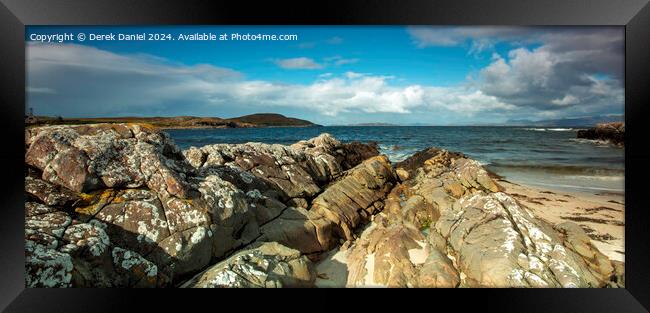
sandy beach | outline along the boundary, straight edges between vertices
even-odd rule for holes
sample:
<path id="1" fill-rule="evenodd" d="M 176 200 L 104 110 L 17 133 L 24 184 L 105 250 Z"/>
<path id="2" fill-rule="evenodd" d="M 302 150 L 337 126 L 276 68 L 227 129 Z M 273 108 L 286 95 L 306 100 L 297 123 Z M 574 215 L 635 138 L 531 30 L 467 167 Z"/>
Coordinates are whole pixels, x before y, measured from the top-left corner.
<path id="1" fill-rule="evenodd" d="M 625 221 L 624 217 L 625 197 L 623 193 L 592 193 L 561 190 L 557 189 L 541 188 L 514 183 L 503 179 L 497 179 L 498 183 L 505 188 L 505 192 L 511 195 L 530 209 L 535 216 L 552 224 L 557 224 L 567 221 L 571 221 L 581 226 L 591 239 L 592 243 L 604 254 L 613 260 L 625 262 L 624 235 Z"/>

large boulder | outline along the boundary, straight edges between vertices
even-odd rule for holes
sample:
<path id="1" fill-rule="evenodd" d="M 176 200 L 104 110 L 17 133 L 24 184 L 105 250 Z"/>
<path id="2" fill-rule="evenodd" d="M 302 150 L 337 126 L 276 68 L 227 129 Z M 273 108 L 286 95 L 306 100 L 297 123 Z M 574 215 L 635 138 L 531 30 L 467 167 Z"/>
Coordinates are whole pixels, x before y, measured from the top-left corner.
<path id="1" fill-rule="evenodd" d="M 447 288 L 456 287 L 460 281 L 458 272 L 453 266 L 451 261 L 436 248 L 420 230 L 410 223 L 389 223 L 383 214 L 375 217 L 375 221 L 366 229 L 355 243 L 347 257 L 349 274 L 347 282 L 347 286 L 377 286 L 400 287 L 442 287 Z"/>
<path id="2" fill-rule="evenodd" d="M 313 211 L 310 211 L 300 208 L 289 207 L 276 219 L 260 228 L 261 235 L 257 240 L 261 242 L 277 242 L 291 248 L 298 250 L 302 253 L 307 254 L 313 254 L 329 250 L 337 243 L 334 239 L 332 232 L 333 225 L 331 221 Z"/>
<path id="3" fill-rule="evenodd" d="M 282 202 L 293 201 L 306 209 L 309 200 L 322 191 L 322 187 L 338 177 L 342 172 L 355 166 L 364 160 L 378 154 L 377 144 L 341 143 L 330 135 L 325 133 L 317 137 L 288 146 L 273 144 L 254 143 L 238 144 L 220 144 L 210 145 L 199 148 L 192 147 L 184 152 L 190 164 L 198 169 L 213 168 L 223 166 L 235 166 L 252 174 L 267 185 L 273 186 L 275 190 L 279 191 Z M 253 180 L 249 176 L 247 180 Z"/>
<path id="4" fill-rule="evenodd" d="M 606 141 L 616 145 L 623 146 L 625 139 L 625 122 L 612 122 L 610 123 L 604 123 L 598 124 L 593 128 L 578 130 L 577 133 L 577 138 L 581 138 L 585 139 Z"/>
<path id="5" fill-rule="evenodd" d="M 309 210 L 291 207 L 284 211 L 282 215 L 262 227 L 260 241 L 274 241 L 278 242 L 307 254 L 311 254 L 330 250 L 341 240 L 354 240 L 354 230 L 367 223 L 372 215 L 380 211 L 383 207 L 382 200 L 394 185 L 396 177 L 387 159 L 384 155 L 370 158 L 353 168 L 345 172 L 322 193 L 314 199 Z"/>
<path id="6" fill-rule="evenodd" d="M 283 287 L 309 287 L 313 286 L 316 276 L 311 262 L 298 251 L 274 242 L 257 244 L 250 248 L 241 251 L 197 275 L 181 286 L 187 288 L 204 288 L 237 287 L 249 288 L 256 287 L 276 288 Z"/>
<path id="7" fill-rule="evenodd" d="M 357 143 L 343 144 L 327 134 L 289 146 L 257 144 L 231 145 L 215 145 L 181 152 L 166 134 L 150 126 L 139 124 L 96 124 L 77 126 L 52 126 L 26 129 L 25 133 L 26 251 L 27 284 L 31 286 L 130 287 L 167 286 L 182 281 L 231 253 L 254 242 L 276 241 L 298 248 L 300 252 L 315 254 L 331 248 L 335 243 L 332 233 L 332 222 L 314 211 L 308 211 L 311 200 L 330 184 L 366 158 L 377 154 L 376 146 Z"/>
<path id="8" fill-rule="evenodd" d="M 26 136 L 27 151 L 25 157 L 25 162 L 41 171 L 41 179 L 62 186 L 75 192 L 87 192 L 104 188 L 133 188 L 146 187 L 157 192 L 183 198 L 190 196 L 190 190 L 179 173 L 185 172 L 190 168 L 180 151 L 170 140 L 169 136 L 146 125 L 132 124 L 99 124 L 95 125 L 71 126 L 53 126 L 29 129 Z"/>
<path id="9" fill-rule="evenodd" d="M 357 286 L 374 285 L 408 287 L 588 287 L 622 287 L 621 265 L 612 262 L 596 249 L 580 227 L 570 222 L 554 226 L 534 217 L 528 209 L 500 189 L 478 162 L 447 151 L 430 149 L 401 164 L 411 177 L 395 188 L 386 198 L 384 211 L 378 215 L 352 246 L 347 265 L 349 270 L 348 285 Z"/>
<path id="10" fill-rule="evenodd" d="M 128 124 L 98 124 L 94 125 L 31 128 L 26 131 L 26 162 L 29 167 L 25 187 L 28 200 L 34 203 L 26 203 L 26 225 L 30 236 L 54 236 L 56 243 L 43 246 L 28 245 L 33 257 L 28 259 L 28 269 L 32 261 L 39 265 L 38 255 L 56 255 L 70 259 L 73 265 L 68 286 L 144 286 L 145 280 L 130 277 L 122 279 L 118 277 L 148 269 L 148 273 L 157 273 L 148 285 L 165 285 L 201 270 L 213 260 L 238 247 L 250 243 L 257 235 L 255 216 L 249 209 L 245 194 L 233 185 L 215 175 L 200 176 L 166 134 L 146 125 Z M 97 251 L 101 245 L 93 244 L 92 248 L 80 248 L 96 242 L 107 245 L 100 255 L 89 254 L 82 251 Z M 128 261 L 118 263 L 127 266 L 106 267 L 95 264 L 112 264 L 125 257 Z M 92 230 L 84 231 L 76 225 L 91 225 Z M 41 253 L 44 246 L 54 250 Z"/>
<path id="11" fill-rule="evenodd" d="M 158 266 L 134 251 L 122 247 L 111 241 L 106 231 L 106 225 L 96 220 L 86 223 L 75 221 L 67 213 L 42 204 L 27 202 L 26 208 L 25 250 L 26 258 L 26 286 L 31 287 L 156 287 L 166 286 L 170 280 L 166 274 L 158 270 Z"/>
<path id="12" fill-rule="evenodd" d="M 379 211 L 382 207 L 380 203 L 390 191 L 397 179 L 387 157 L 383 155 L 368 159 L 350 171 L 346 172 L 345 176 L 330 186 L 313 201 L 310 210 L 333 222 L 334 230 L 338 237 L 347 240 L 355 239 L 354 230 L 359 226 L 368 222 L 371 216 Z"/>

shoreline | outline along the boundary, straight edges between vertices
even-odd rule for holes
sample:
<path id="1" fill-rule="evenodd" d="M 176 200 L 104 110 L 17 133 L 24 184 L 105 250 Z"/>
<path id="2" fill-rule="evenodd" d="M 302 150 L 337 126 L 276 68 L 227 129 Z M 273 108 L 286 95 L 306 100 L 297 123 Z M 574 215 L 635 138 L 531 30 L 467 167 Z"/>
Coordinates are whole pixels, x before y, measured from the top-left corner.
<path id="1" fill-rule="evenodd" d="M 554 225 L 569 221 L 578 224 L 587 234 L 590 238 L 592 243 L 600 249 L 602 253 L 611 259 L 625 262 L 624 238 L 625 232 L 624 215 L 625 211 L 625 197 L 624 193 L 601 192 L 597 193 L 591 193 L 557 188 L 541 187 L 513 182 L 503 178 L 497 178 L 496 180 L 505 190 L 509 194 L 528 207 L 533 215 Z"/>
<path id="2" fill-rule="evenodd" d="M 32 286 L 244 287 L 248 286 L 325 287 L 624 287 L 624 195 L 608 193 L 594 195 L 567 191 L 553 191 L 510 182 L 463 154 L 433 147 L 417 152 L 401 162 L 393 162 L 372 143 L 343 143 L 327 133 L 285 146 L 260 143 L 211 145 L 180 150 L 169 135 L 159 128 L 129 123 L 106 126 L 101 124 L 76 127 L 48 127 L 26 131 L 25 215 L 27 285 Z M 53 254 L 66 265 L 57 277 L 48 276 L 58 264 L 41 266 Z M 93 269 L 103 280 L 90 280 L 78 270 L 90 264 L 106 264 Z M 138 268 L 128 272 L 120 258 L 137 261 Z M 273 271 L 278 265 L 292 270 L 281 273 Z M 95 253 L 80 255 L 78 246 Z M 92 163 L 101 165 L 100 171 L 92 171 Z M 550 258 L 556 262 L 539 263 Z"/>
<path id="3" fill-rule="evenodd" d="M 511 182 L 493 173 L 492 178 L 509 194 L 526 206 L 535 217 L 554 225 L 569 221 L 578 224 L 590 238 L 592 244 L 611 260 L 625 262 L 624 233 L 624 224 L 619 222 L 624 220 L 624 194 L 592 194 L 583 192 L 553 188 L 544 188 Z M 315 286 L 319 288 L 342 287 L 351 287 L 348 283 L 348 257 L 351 250 L 339 246 L 323 255 L 322 259 L 315 263 L 317 275 Z M 369 261 L 366 265 L 369 273 L 374 271 L 374 264 Z M 373 225 L 370 223 L 358 232 L 363 233 Z"/>

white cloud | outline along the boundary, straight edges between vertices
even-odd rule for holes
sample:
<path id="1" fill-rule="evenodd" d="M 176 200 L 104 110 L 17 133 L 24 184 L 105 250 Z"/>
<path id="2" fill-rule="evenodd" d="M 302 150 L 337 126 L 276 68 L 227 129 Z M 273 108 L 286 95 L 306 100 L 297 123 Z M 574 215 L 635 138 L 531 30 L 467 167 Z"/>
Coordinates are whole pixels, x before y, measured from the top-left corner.
<path id="1" fill-rule="evenodd" d="M 553 99 L 551 102 L 554 104 L 562 106 L 571 105 L 579 103 L 581 101 L 576 97 L 572 95 L 568 94 L 561 99 Z"/>
<path id="2" fill-rule="evenodd" d="M 259 80 L 245 80 L 242 75 L 233 70 L 205 65 L 201 66 L 189 66 L 171 63 L 163 59 L 139 55 L 121 55 L 81 45 L 38 45 L 28 45 L 28 85 L 59 90 L 58 95 L 45 95 L 30 98 L 31 104 L 40 112 L 62 115 L 86 116 L 140 114 L 196 114 L 200 111 L 219 116 L 223 110 L 253 106 L 269 108 L 287 108 L 310 111 L 327 116 L 336 116 L 345 112 L 390 113 L 407 114 L 416 110 L 434 112 L 439 110 L 471 113 L 486 110 L 510 109 L 508 105 L 500 102 L 493 96 L 487 96 L 480 91 L 454 87 L 437 87 L 417 85 L 395 86 L 391 84 L 393 76 L 387 76 L 349 72 L 339 76 L 329 73 L 321 74 L 319 79 L 309 84 L 288 84 Z"/>
<path id="3" fill-rule="evenodd" d="M 465 44 L 469 44 L 470 49 L 470 53 L 482 52 L 491 48 L 498 42 L 509 41 L 535 42 L 539 41 L 537 34 L 546 31 L 547 28 L 537 27 L 497 26 L 463 26 L 459 27 L 451 26 L 416 26 L 408 28 L 408 32 L 416 45 L 421 48 L 433 46 L 456 46 Z"/>
<path id="4" fill-rule="evenodd" d="M 342 74 L 322 73 L 314 81 L 301 84 L 290 84 L 261 80 L 246 80 L 243 74 L 231 69 L 204 64 L 188 66 L 150 55 L 136 54 L 119 54 L 87 46 L 70 44 L 27 44 L 28 105 L 35 108 L 37 114 L 72 116 L 161 115 L 197 115 L 226 116 L 228 112 L 256 112 L 261 108 L 272 111 L 310 112 L 311 116 L 353 116 L 360 113 L 402 114 L 416 120 L 423 119 L 462 124 L 473 121 L 503 120 L 515 117 L 523 118 L 607 112 L 607 108 L 622 108 L 624 94 L 621 83 L 614 74 L 599 74 L 597 66 L 585 64 L 583 58 L 599 54 L 598 49 L 590 46 L 582 50 L 568 49 L 566 45 L 545 44 L 535 48 L 517 47 L 502 56 L 493 52 L 490 64 L 470 77 L 465 84 L 444 87 L 418 84 L 406 84 L 393 76 L 349 71 Z M 306 57 L 274 61 L 280 66 L 293 69 L 303 68 L 314 69 L 334 65 L 344 57 L 336 56 L 318 62 Z M 610 41 L 593 39 L 587 40 L 598 47 Z"/>
<path id="5" fill-rule="evenodd" d="M 278 59 L 274 61 L 279 67 L 286 69 L 319 69 L 324 66 L 314 61 L 313 59 L 305 57 L 298 57 L 296 58 L 282 59 Z"/>
<path id="6" fill-rule="evenodd" d="M 367 74 L 352 72 L 353 71 L 349 71 L 345 73 L 345 76 L 349 79 L 353 79 L 362 77 L 366 75 Z"/>
<path id="7" fill-rule="evenodd" d="M 561 110 L 565 113 L 594 111 L 610 109 L 622 112 L 623 104 L 623 83 L 624 35 L 622 27 L 484 27 L 444 27 L 410 27 L 408 31 L 415 45 L 421 48 L 436 46 L 442 47 L 457 46 L 465 47 L 469 54 L 479 55 L 485 52 L 491 52 L 492 56 L 491 64 L 478 71 L 478 75 L 468 75 L 468 82 L 480 90 L 486 95 L 497 97 L 501 102 L 535 110 Z M 501 43 L 510 50 L 503 56 L 497 54 L 494 47 Z"/>
<path id="8" fill-rule="evenodd" d="M 535 49 L 519 48 L 511 50 L 506 58 L 494 54 L 492 62 L 480 71 L 479 76 L 478 88 L 488 95 L 496 96 L 504 102 L 524 107 L 529 107 L 543 110 L 554 109 L 560 109 L 579 106 L 587 106 L 592 110 L 602 109 L 606 107 L 622 109 L 623 105 L 623 87 L 621 81 L 609 76 L 590 75 L 586 67 L 591 66 L 584 63 L 599 62 L 593 59 L 578 57 L 575 50 L 567 50 L 562 52 L 553 50 L 550 46 L 543 45 Z M 579 53 L 587 53 L 585 49 Z"/>
<path id="9" fill-rule="evenodd" d="M 344 58 L 338 55 L 330 57 L 324 59 L 327 63 L 332 63 L 337 66 L 348 64 L 353 64 L 358 62 L 360 60 L 357 58 Z"/>

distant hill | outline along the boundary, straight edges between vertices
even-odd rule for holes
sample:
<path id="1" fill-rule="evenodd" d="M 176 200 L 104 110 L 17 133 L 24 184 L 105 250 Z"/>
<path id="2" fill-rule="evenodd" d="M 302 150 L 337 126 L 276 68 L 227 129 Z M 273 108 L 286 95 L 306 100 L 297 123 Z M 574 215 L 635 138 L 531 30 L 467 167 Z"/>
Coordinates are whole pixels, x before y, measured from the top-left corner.
<path id="1" fill-rule="evenodd" d="M 217 117 L 202 117 L 188 116 L 166 117 L 117 117 L 95 118 L 65 118 L 45 116 L 37 116 L 26 119 L 26 124 L 31 126 L 44 125 L 69 125 L 103 123 L 143 123 L 150 124 L 157 127 L 170 129 L 177 128 L 239 128 L 262 127 L 298 127 L 319 126 L 309 121 L 295 118 L 287 117 L 280 114 L 266 113 L 262 113 L 233 118 L 225 119 Z"/>
<path id="2" fill-rule="evenodd" d="M 624 115 L 602 115 L 598 116 L 573 118 L 558 119 L 533 121 L 524 119 L 520 120 L 509 120 L 506 125 L 519 126 L 539 126 L 562 127 L 591 127 L 597 124 L 602 123 L 616 122 L 620 121 L 624 121 Z"/>
<path id="3" fill-rule="evenodd" d="M 235 118 L 227 119 L 229 121 L 239 123 L 251 124 L 259 126 L 271 127 L 276 126 L 317 126 L 317 125 L 309 121 L 296 118 L 287 117 L 283 115 L 274 113 L 258 113 L 256 114 L 247 115 Z"/>

